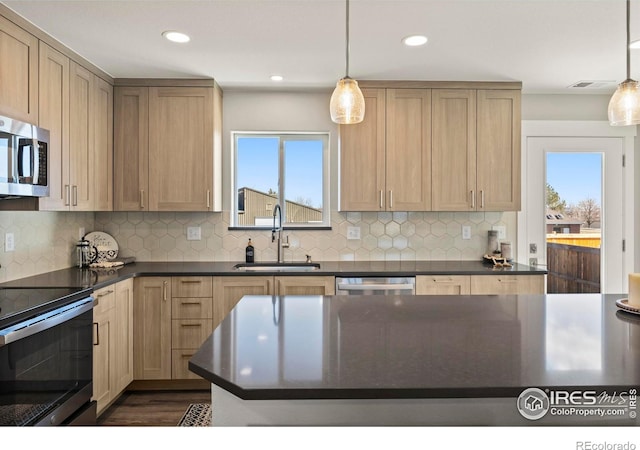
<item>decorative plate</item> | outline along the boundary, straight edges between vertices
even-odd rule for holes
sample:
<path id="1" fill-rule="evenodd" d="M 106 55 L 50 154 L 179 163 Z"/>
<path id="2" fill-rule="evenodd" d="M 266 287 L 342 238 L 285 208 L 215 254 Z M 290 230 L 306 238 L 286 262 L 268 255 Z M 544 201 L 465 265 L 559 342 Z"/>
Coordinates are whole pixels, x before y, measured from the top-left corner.
<path id="1" fill-rule="evenodd" d="M 89 242 L 90 248 L 89 255 L 91 263 L 98 262 L 109 261 L 113 260 L 117 257 L 119 248 L 117 243 L 111 235 L 103 232 L 90 232 L 84 237 Z"/>
<path id="2" fill-rule="evenodd" d="M 640 315 L 640 308 L 630 305 L 627 298 L 623 298 L 625 299 L 620 299 L 616 300 L 616 305 L 622 310 L 626 312 L 627 312 Z"/>

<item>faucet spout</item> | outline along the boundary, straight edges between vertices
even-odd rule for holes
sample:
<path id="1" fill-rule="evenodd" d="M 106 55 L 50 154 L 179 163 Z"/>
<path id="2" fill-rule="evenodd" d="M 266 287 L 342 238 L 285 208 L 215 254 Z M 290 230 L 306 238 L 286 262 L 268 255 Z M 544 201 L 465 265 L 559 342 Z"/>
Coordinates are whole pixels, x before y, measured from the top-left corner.
<path id="1" fill-rule="evenodd" d="M 276 230 L 277 232 L 277 262 L 282 264 L 283 260 L 282 239 L 282 211 L 280 205 L 276 204 L 273 210 L 273 217 L 272 240 L 273 243 L 276 239 Z M 276 229 L 276 216 L 278 216 L 278 225 Z"/>

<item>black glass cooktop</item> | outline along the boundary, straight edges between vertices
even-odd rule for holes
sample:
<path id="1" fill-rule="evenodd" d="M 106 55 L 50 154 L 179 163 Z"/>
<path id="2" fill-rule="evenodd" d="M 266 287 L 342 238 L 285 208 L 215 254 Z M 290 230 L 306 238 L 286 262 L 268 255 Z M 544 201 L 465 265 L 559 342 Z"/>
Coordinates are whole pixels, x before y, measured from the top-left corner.
<path id="1" fill-rule="evenodd" d="M 81 288 L 57 288 L 4 288 L 0 289 L 0 329 L 55 308 L 87 296 L 92 292 L 91 289 Z"/>

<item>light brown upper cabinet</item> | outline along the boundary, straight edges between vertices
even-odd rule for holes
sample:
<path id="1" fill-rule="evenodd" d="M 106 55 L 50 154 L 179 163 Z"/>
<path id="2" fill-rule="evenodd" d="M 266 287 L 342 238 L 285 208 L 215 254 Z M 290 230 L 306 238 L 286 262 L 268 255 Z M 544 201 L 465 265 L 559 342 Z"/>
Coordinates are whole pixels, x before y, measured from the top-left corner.
<path id="1" fill-rule="evenodd" d="M 433 144 L 432 149 L 433 211 L 507 211 L 520 209 L 520 90 L 433 89 Z"/>
<path id="2" fill-rule="evenodd" d="M 210 86 L 115 86 L 115 116 L 114 209 L 120 211 L 221 211 L 221 91 L 213 81 L 206 80 Z"/>
<path id="3" fill-rule="evenodd" d="M 340 211 L 507 211 L 520 209 L 521 82 L 374 81 L 361 81 L 366 105 L 365 119 L 361 124 L 340 126 Z"/>
<path id="4" fill-rule="evenodd" d="M 462 211 L 475 210 L 477 205 L 476 196 L 476 91 L 471 89 L 433 89 L 433 140 L 432 151 L 433 209 L 437 211 Z"/>
<path id="5" fill-rule="evenodd" d="M 480 202 L 483 210 L 490 211 L 517 211 L 521 209 L 521 96 L 520 90 L 477 90 L 477 188 L 481 190 Z"/>
<path id="6" fill-rule="evenodd" d="M 366 110 L 364 122 L 354 125 L 341 125 L 340 130 L 341 180 L 340 210 L 349 211 L 422 211 L 431 209 L 431 91 L 427 89 L 363 89 Z"/>
<path id="7" fill-rule="evenodd" d="M 111 85 L 41 41 L 40 45 L 39 106 L 39 124 L 50 131 L 49 164 L 50 195 L 39 200 L 39 209 L 54 211 L 107 211 L 112 209 L 112 169 L 113 147 L 112 140 L 113 126 L 112 117 L 113 89 Z"/>
<path id="8" fill-rule="evenodd" d="M 23 29 L 14 24 L 0 15 L 0 114 L 6 115 L 12 118 L 21 120 L 38 125 L 38 39 Z"/>

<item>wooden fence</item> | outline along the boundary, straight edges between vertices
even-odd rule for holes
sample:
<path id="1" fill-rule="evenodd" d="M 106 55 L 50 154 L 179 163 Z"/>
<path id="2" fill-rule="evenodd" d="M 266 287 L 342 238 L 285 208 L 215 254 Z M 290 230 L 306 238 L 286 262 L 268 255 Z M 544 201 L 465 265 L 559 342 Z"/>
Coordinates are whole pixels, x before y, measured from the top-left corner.
<path id="1" fill-rule="evenodd" d="M 600 249 L 571 245 L 551 243 L 547 243 L 547 293 L 600 293 Z"/>

